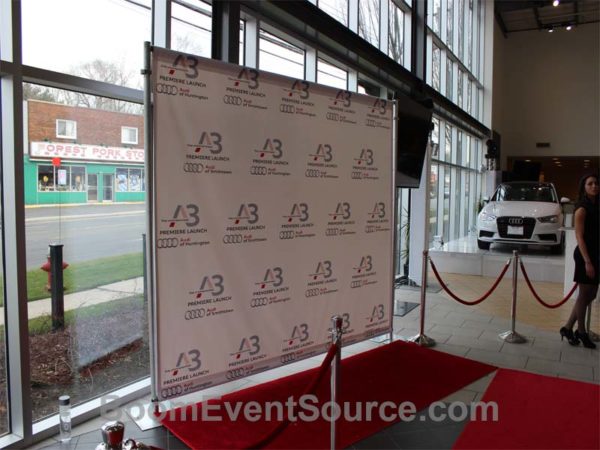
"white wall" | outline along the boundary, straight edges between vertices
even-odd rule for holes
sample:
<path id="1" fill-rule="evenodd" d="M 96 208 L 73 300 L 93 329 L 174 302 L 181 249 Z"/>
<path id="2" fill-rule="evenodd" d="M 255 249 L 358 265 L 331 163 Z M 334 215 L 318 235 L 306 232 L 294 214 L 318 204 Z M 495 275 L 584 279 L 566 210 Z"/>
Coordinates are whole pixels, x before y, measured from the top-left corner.
<path id="1" fill-rule="evenodd" d="M 495 29 L 492 127 L 501 133 L 502 168 L 506 168 L 506 156 L 537 156 L 598 155 L 600 151 L 600 24 L 583 25 L 569 32 L 563 29 L 551 33 L 539 31 L 509 33 L 505 40 L 496 23 Z M 550 142 L 551 148 L 536 148 L 535 142 Z"/>

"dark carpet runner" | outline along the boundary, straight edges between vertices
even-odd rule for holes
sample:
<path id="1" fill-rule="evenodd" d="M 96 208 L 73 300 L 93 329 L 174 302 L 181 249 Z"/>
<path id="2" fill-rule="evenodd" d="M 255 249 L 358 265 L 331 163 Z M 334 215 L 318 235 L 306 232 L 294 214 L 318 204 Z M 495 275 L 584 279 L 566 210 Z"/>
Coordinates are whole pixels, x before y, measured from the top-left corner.
<path id="1" fill-rule="evenodd" d="M 356 401 L 363 404 L 363 421 L 339 421 L 339 447 L 344 448 L 377 432 L 393 423 L 385 421 L 375 413 L 371 421 L 365 420 L 365 403 L 391 401 L 397 405 L 410 400 L 419 411 L 435 401 L 443 398 L 496 369 L 492 366 L 430 349 L 422 348 L 415 344 L 398 341 L 343 360 L 341 374 L 341 391 L 339 403 L 348 402 L 352 405 L 351 414 L 356 415 Z M 237 420 L 231 421 L 225 411 L 225 402 L 229 402 L 232 409 L 236 402 L 246 403 L 255 401 L 263 405 L 267 402 L 279 401 L 284 403 L 292 395 L 296 400 L 319 370 L 315 368 L 253 387 L 234 392 L 209 403 L 220 404 L 220 412 L 211 411 L 210 415 L 220 415 L 226 420 L 211 422 L 202 421 L 198 411 L 198 420 L 191 420 L 193 407 L 187 407 L 184 416 L 181 409 L 177 410 L 174 419 L 168 414 L 162 423 L 175 435 L 193 449 L 229 449 L 246 448 L 258 442 L 278 424 L 275 420 L 250 422 L 240 413 Z M 300 421 L 292 423 L 269 444 L 267 448 L 304 449 L 328 449 L 330 442 L 330 424 L 322 418 L 312 422 Z M 318 408 L 329 400 L 329 378 L 327 377 L 316 391 L 319 401 Z M 200 411 L 204 405 L 199 404 L 195 407 Z"/>
<path id="2" fill-rule="evenodd" d="M 454 449 L 600 449 L 600 386 L 593 384 L 533 374 L 514 370 L 500 369 L 483 396 L 482 402 L 496 402 L 498 406 L 498 422 L 474 420 L 470 422 L 465 428 L 455 444 Z"/>

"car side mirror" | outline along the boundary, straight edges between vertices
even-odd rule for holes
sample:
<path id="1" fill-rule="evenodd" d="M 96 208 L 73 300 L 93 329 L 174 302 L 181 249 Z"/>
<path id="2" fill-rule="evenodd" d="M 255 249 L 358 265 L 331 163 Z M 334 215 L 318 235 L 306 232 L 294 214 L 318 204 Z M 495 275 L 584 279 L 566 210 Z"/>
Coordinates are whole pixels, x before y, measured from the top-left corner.
<path id="1" fill-rule="evenodd" d="M 484 198 L 483 196 L 483 201 L 484 203 L 488 203 L 490 201 L 490 197 L 486 196 Z"/>
<path id="2" fill-rule="evenodd" d="M 563 204 L 570 203 L 571 201 L 570 199 L 566 197 L 562 197 L 560 200 L 560 203 Z"/>

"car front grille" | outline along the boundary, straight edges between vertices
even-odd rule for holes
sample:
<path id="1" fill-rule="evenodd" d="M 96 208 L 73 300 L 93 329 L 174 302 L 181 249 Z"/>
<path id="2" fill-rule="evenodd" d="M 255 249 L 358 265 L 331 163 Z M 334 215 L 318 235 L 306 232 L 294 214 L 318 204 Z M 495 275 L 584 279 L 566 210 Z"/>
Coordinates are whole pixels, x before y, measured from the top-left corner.
<path id="1" fill-rule="evenodd" d="M 522 239 L 530 239 L 533 233 L 535 226 L 535 218 L 527 218 L 510 216 L 506 216 L 497 218 L 497 222 L 498 232 L 501 238 Z M 508 234 L 507 230 L 509 225 L 514 226 L 523 226 L 523 235 Z"/>

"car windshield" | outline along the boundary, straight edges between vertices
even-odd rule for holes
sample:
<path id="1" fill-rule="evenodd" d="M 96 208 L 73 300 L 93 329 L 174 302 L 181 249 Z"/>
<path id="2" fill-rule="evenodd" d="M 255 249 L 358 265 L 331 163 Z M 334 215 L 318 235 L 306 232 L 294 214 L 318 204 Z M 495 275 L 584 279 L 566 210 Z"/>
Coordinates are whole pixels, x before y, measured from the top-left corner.
<path id="1" fill-rule="evenodd" d="M 493 201 L 524 201 L 547 202 L 557 203 L 557 199 L 554 191 L 550 185 L 531 184 L 527 184 L 522 184 L 500 185 L 494 196 Z"/>

